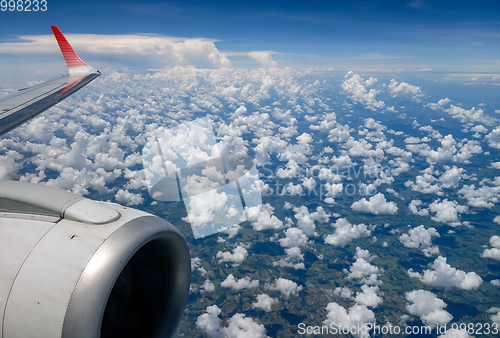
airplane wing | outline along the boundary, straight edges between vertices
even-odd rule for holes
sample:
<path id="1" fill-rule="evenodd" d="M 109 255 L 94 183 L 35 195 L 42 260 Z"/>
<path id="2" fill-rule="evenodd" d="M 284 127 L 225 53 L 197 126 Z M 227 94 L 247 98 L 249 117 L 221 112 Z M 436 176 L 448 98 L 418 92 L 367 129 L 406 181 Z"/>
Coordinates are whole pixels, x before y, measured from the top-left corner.
<path id="1" fill-rule="evenodd" d="M 85 63 L 78 56 L 57 26 L 51 26 L 52 29 L 68 67 L 68 74 L 59 77 L 28 88 L 23 88 L 12 94 L 0 99 L 0 136 L 14 129 L 57 103 L 75 92 L 99 76 L 101 73 Z"/>

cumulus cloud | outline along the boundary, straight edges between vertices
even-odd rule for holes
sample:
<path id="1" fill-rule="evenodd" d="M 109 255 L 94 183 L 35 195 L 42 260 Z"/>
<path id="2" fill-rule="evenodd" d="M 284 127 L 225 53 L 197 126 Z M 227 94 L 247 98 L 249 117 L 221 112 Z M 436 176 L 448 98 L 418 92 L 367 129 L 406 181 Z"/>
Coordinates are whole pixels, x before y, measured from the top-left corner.
<path id="1" fill-rule="evenodd" d="M 350 71 L 345 75 L 345 79 L 341 86 L 345 94 L 354 102 L 363 104 L 368 109 L 375 111 L 377 109 L 382 109 L 385 105 L 383 101 L 376 101 L 376 95 L 381 91 L 374 89 L 367 90 L 367 87 L 371 86 L 378 81 L 376 78 L 371 77 L 366 81 L 360 76 L 351 71 Z"/>
<path id="2" fill-rule="evenodd" d="M 21 164 L 15 161 L 22 159 L 22 156 L 17 152 L 13 150 L 9 150 L 4 155 L 0 156 L 0 179 L 8 179 L 21 168 Z"/>
<path id="3" fill-rule="evenodd" d="M 440 236 L 436 229 L 432 227 L 427 229 L 422 225 L 417 227 L 409 230 L 408 234 L 404 234 L 399 237 L 400 242 L 406 247 L 410 248 L 414 248 L 421 249 L 427 257 L 431 257 L 432 255 L 439 254 L 439 248 L 436 246 L 432 246 L 432 237 L 440 237 Z"/>
<path id="4" fill-rule="evenodd" d="M 248 56 L 259 63 L 261 67 L 266 68 L 272 68 L 277 67 L 277 62 L 273 61 L 272 57 L 270 52 L 262 51 L 254 51 L 248 53 Z"/>
<path id="5" fill-rule="evenodd" d="M 451 134 L 437 138 L 442 145 L 435 150 L 433 149 L 427 144 L 407 144 L 406 148 L 412 152 L 420 154 L 422 156 L 426 157 L 426 161 L 430 164 L 434 164 L 442 162 L 452 161 L 458 163 L 470 164 L 470 159 L 474 154 L 478 154 L 482 152 L 482 149 L 478 141 L 467 141 L 465 139 L 458 143 Z"/>
<path id="6" fill-rule="evenodd" d="M 197 270 L 201 272 L 202 276 L 204 276 L 207 272 L 207 271 L 201 264 L 201 259 L 198 257 L 193 257 L 195 258 L 191 258 L 191 271 Z"/>
<path id="7" fill-rule="evenodd" d="M 446 171 L 442 174 L 439 180 L 444 188 L 454 188 L 458 187 L 459 183 L 462 178 L 467 178 L 469 177 L 465 174 L 465 170 L 463 168 L 459 168 L 455 166 L 451 167 L 447 166 L 445 166 Z"/>
<path id="8" fill-rule="evenodd" d="M 485 138 L 488 143 L 490 147 L 500 149 L 500 127 L 496 127 L 492 132 L 488 134 Z"/>
<path id="9" fill-rule="evenodd" d="M 449 97 L 444 99 L 440 99 L 437 103 L 430 103 L 426 104 L 426 106 L 434 110 L 439 110 L 443 109 L 443 106 L 447 105 L 450 101 Z"/>
<path id="10" fill-rule="evenodd" d="M 365 284 L 370 285 L 376 285 L 381 283 L 378 280 L 378 275 L 382 270 L 376 266 L 372 264 L 368 261 L 361 257 L 359 257 L 350 267 L 349 271 L 345 270 L 343 271 L 348 273 L 347 279 L 358 279 Z"/>
<path id="11" fill-rule="evenodd" d="M 355 305 L 348 309 L 346 309 L 337 303 L 333 302 L 327 305 L 326 309 L 328 312 L 327 316 L 324 322 L 324 325 L 329 326 L 335 324 L 339 327 L 344 327 L 348 328 L 355 327 L 362 327 L 368 323 L 375 323 L 376 319 L 374 313 L 364 305 Z M 367 338 L 371 335 L 365 330 L 360 330 L 353 335 L 353 336 L 361 338 Z"/>
<path id="12" fill-rule="evenodd" d="M 410 97 L 414 100 L 418 100 L 419 97 L 424 95 L 421 92 L 421 91 L 420 87 L 411 85 L 405 82 L 398 83 L 395 79 L 391 79 L 390 83 L 388 86 L 389 92 L 394 98 L 399 97 L 405 96 L 406 97 Z"/>
<path id="13" fill-rule="evenodd" d="M 308 237 L 304 234 L 302 229 L 294 227 L 290 227 L 292 228 L 287 229 L 285 233 L 286 237 L 279 240 L 281 246 L 286 248 L 291 247 L 299 247 L 307 243 L 308 239 Z"/>
<path id="14" fill-rule="evenodd" d="M 136 194 L 132 193 L 127 190 L 119 189 L 117 193 L 115 195 L 115 199 L 120 203 L 124 204 L 129 205 L 129 206 L 142 204 L 144 202 L 144 198 L 140 194 Z"/>
<path id="15" fill-rule="evenodd" d="M 221 320 L 219 316 L 221 312 L 217 305 L 207 306 L 206 312 L 198 317 L 196 323 L 196 327 L 205 333 L 211 338 L 268 338 L 264 325 L 260 324 L 251 318 L 246 316 L 245 314 L 237 313 L 230 318 L 228 322 L 229 323 L 228 327 L 221 327 Z"/>
<path id="16" fill-rule="evenodd" d="M 487 208 L 492 208 L 500 199 L 500 186 L 490 186 L 486 185 L 487 181 L 482 181 L 482 186 L 476 188 L 476 185 L 464 185 L 458 192 L 462 198 L 467 199 L 467 204 L 474 207 Z"/>
<path id="17" fill-rule="evenodd" d="M 500 308 L 494 307 L 493 307 L 489 309 L 488 308 L 487 312 L 492 314 L 490 317 L 490 318 L 492 322 L 497 324 L 500 325 Z"/>
<path id="18" fill-rule="evenodd" d="M 220 52 L 215 45 L 216 40 L 201 38 L 184 38 L 145 34 L 127 35 L 79 34 L 66 34 L 67 39 L 80 54 L 89 55 L 112 57 L 122 60 L 135 63 L 141 62 L 156 68 L 183 66 L 193 66 L 199 68 L 211 68 L 230 67 L 230 62 L 226 55 Z M 27 35 L 18 37 L 22 42 L 0 43 L 0 53 L 20 55 L 32 54 L 36 55 L 47 54 L 60 54 L 52 35 Z"/>
<path id="19" fill-rule="evenodd" d="M 351 207 L 353 210 L 366 213 L 371 213 L 375 215 L 384 214 L 396 214 L 398 209 L 398 208 L 394 202 L 387 202 L 384 195 L 382 193 L 378 193 L 367 200 L 364 198 L 352 204 Z"/>
<path id="20" fill-rule="evenodd" d="M 277 230 L 283 228 L 283 222 L 275 216 L 273 214 L 275 209 L 268 203 L 260 206 L 252 207 L 247 207 L 246 210 L 249 219 L 252 223 L 253 228 L 257 231 L 261 231 L 269 229 L 273 229 Z"/>
<path id="21" fill-rule="evenodd" d="M 361 247 L 356 247 L 356 252 L 354 256 L 355 259 L 362 258 L 368 262 L 372 262 L 376 257 L 375 255 L 370 255 L 370 252 L 367 250 L 360 248 Z"/>
<path id="22" fill-rule="evenodd" d="M 245 248 L 240 245 L 233 249 L 233 253 L 225 251 L 227 252 L 225 252 L 219 251 L 215 257 L 219 259 L 219 263 L 226 262 L 234 262 L 234 265 L 238 265 L 244 261 L 247 257 L 248 256 L 248 252 Z"/>
<path id="23" fill-rule="evenodd" d="M 298 295 L 298 294 L 302 289 L 303 291 L 303 287 L 292 281 L 284 278 L 278 278 L 274 283 L 270 284 L 266 284 L 266 288 L 267 288 L 271 290 L 278 291 L 281 293 L 282 297 L 287 298 L 291 296 L 289 295 Z"/>
<path id="24" fill-rule="evenodd" d="M 457 288 L 467 290 L 476 289 L 481 285 L 484 280 L 474 272 L 467 273 L 452 267 L 446 263 L 447 259 L 445 257 L 439 256 L 431 265 L 431 269 L 424 270 L 423 275 L 413 271 L 413 269 L 408 270 L 410 277 L 418 278 L 421 281 L 433 287 L 440 287 L 446 290 L 453 288 Z"/>
<path id="25" fill-rule="evenodd" d="M 257 280 L 252 280 L 250 277 L 246 276 L 238 280 L 231 274 L 228 275 L 228 276 L 221 284 L 222 287 L 229 288 L 233 290 L 234 291 L 239 291 L 243 289 L 247 289 L 254 288 L 259 286 L 259 281 Z"/>
<path id="26" fill-rule="evenodd" d="M 347 219 L 343 218 L 338 218 L 334 224 L 332 224 L 335 228 L 335 233 L 325 236 L 324 239 L 325 243 L 337 246 L 343 247 L 355 239 L 362 237 L 366 237 L 371 235 L 371 230 L 363 223 L 356 225 L 351 224 Z"/>
<path id="27" fill-rule="evenodd" d="M 355 297 L 354 300 L 357 304 L 366 305 L 364 306 L 376 308 L 383 302 L 383 298 L 378 295 L 379 291 L 379 286 L 374 286 L 362 285 L 361 287 L 362 293 L 358 292 Z"/>
<path id="28" fill-rule="evenodd" d="M 266 330 L 263 324 L 260 324 L 252 318 L 246 316 L 245 314 L 238 313 L 233 315 L 229 321 L 229 324 L 226 331 L 226 338 L 269 338 L 266 334 Z"/>
<path id="29" fill-rule="evenodd" d="M 315 212 L 311 213 L 305 205 L 300 207 L 296 207 L 293 209 L 295 213 L 295 218 L 297 219 L 297 223 L 298 227 L 302 230 L 305 235 L 310 236 L 315 235 L 315 221 L 319 221 L 324 223 L 328 222 L 330 215 L 325 212 L 323 208 L 320 205 Z"/>
<path id="30" fill-rule="evenodd" d="M 200 292 L 205 293 L 211 292 L 215 291 L 215 286 L 211 281 L 207 279 L 201 287 L 200 285 Z"/>
<path id="31" fill-rule="evenodd" d="M 293 268 L 298 270 L 301 269 L 305 269 L 304 258 L 303 254 L 301 253 L 301 249 L 298 247 L 285 248 L 286 258 L 273 262 L 273 266 L 277 266 Z"/>
<path id="32" fill-rule="evenodd" d="M 430 326 L 433 328 L 439 325 L 443 325 L 449 322 L 453 319 L 453 316 L 444 309 L 447 305 L 444 301 L 436 297 L 432 292 L 424 290 L 416 290 L 405 294 L 406 298 L 409 302 L 406 306 L 408 312 L 412 315 L 420 317 L 423 323 Z"/>
<path id="33" fill-rule="evenodd" d="M 450 108 L 444 110 L 449 113 L 453 118 L 459 119 L 462 123 L 477 122 L 488 124 L 492 123 L 492 119 L 486 116 L 485 115 L 483 109 L 476 109 L 474 106 L 472 109 L 468 110 L 458 106 L 450 105 Z"/>
<path id="34" fill-rule="evenodd" d="M 198 317 L 196 323 L 197 328 L 201 330 L 206 333 L 209 337 L 214 338 L 223 338 L 224 334 L 220 326 L 221 320 L 219 317 L 221 310 L 215 305 L 206 307 L 206 312 Z"/>
<path id="35" fill-rule="evenodd" d="M 490 249 L 485 249 L 481 255 L 481 257 L 487 258 L 491 258 L 500 261 L 500 236 L 495 235 L 490 238 L 490 245 L 493 247 Z"/>
<path id="36" fill-rule="evenodd" d="M 436 213 L 432 218 L 434 221 L 439 222 L 448 223 L 452 225 L 456 225 L 459 224 L 459 220 L 458 215 L 461 213 L 467 212 L 468 208 L 469 207 L 460 205 L 455 201 L 450 201 L 447 199 L 442 200 L 442 201 L 438 199 L 429 205 L 429 211 Z"/>
<path id="37" fill-rule="evenodd" d="M 416 175 L 415 182 L 411 181 L 404 182 L 406 187 L 410 187 L 414 191 L 430 194 L 431 193 L 439 195 L 443 195 L 444 194 L 440 185 L 438 184 L 432 184 L 438 180 L 433 176 L 434 171 L 433 170 L 433 166 L 431 166 L 422 171 L 422 175 Z"/>
<path id="38" fill-rule="evenodd" d="M 257 301 L 256 303 L 252 303 L 252 307 L 261 309 L 267 312 L 271 311 L 272 309 L 272 305 L 277 304 L 280 302 L 275 298 L 273 298 L 266 294 L 261 294 L 257 296 Z"/>
<path id="39" fill-rule="evenodd" d="M 412 200 L 409 205 L 409 208 L 412 213 L 418 215 L 422 216 L 426 216 L 429 214 L 429 210 L 426 208 L 418 208 L 423 204 L 421 200 Z"/>

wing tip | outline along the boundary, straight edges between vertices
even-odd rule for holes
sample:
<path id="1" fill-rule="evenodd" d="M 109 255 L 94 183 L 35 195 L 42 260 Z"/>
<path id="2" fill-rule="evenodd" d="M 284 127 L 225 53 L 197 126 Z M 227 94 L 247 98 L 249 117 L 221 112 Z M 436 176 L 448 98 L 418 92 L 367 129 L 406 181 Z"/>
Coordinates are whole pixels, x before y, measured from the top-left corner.
<path id="1" fill-rule="evenodd" d="M 51 28 L 60 48 L 67 65 L 70 74 L 93 73 L 99 72 L 81 60 L 76 53 L 65 37 L 57 26 L 51 24 Z"/>

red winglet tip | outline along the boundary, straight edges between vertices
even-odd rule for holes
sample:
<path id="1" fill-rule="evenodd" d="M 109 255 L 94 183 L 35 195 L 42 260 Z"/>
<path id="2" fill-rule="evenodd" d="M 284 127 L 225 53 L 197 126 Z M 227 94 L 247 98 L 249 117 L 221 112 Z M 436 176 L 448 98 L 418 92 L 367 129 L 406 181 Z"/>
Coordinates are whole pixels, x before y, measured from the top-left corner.
<path id="1" fill-rule="evenodd" d="M 86 66 L 88 67 L 88 65 L 80 59 L 71 46 L 67 40 L 57 26 L 52 25 L 51 27 L 55 37 L 58 43 L 64 58 L 69 69 L 71 74 L 72 72 L 71 70 L 77 67 Z"/>

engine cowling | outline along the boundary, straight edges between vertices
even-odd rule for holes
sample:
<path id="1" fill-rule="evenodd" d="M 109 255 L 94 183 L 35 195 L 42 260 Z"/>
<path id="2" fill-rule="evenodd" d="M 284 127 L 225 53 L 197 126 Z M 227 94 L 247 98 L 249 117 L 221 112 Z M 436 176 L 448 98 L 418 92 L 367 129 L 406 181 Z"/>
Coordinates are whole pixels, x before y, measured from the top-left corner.
<path id="1" fill-rule="evenodd" d="M 183 237 L 176 228 L 168 222 L 150 214 L 130 208 L 110 203 L 97 202 L 54 188 L 21 182 L 1 181 L 0 187 L 0 285 L 0 337 L 69 337 L 74 338 L 93 337 L 169 337 L 173 335 L 183 315 L 189 291 L 191 269 L 189 250 Z"/>

